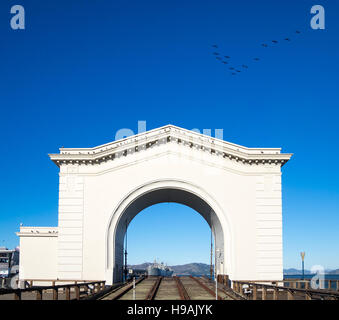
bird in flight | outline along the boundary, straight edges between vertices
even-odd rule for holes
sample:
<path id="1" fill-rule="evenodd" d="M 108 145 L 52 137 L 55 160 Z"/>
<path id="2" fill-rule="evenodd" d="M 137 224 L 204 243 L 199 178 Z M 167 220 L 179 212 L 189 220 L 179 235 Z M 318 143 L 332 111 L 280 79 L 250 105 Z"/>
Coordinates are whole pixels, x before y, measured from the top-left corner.
<path id="1" fill-rule="evenodd" d="M 272 48 L 280 42 L 281 44 L 284 40 L 289 42 L 295 39 L 293 35 L 291 39 L 291 37 L 282 37 L 278 39 L 280 40 L 266 40 L 268 41 L 260 44 L 260 45 L 265 48 L 269 48 L 268 47 Z M 242 72 L 246 73 L 245 72 L 246 69 L 249 69 L 249 65 L 250 65 L 251 67 L 251 63 L 250 62 L 248 66 L 245 64 L 239 65 L 236 67 L 231 67 L 226 66 L 230 71 L 231 75 L 235 75 Z M 227 60 L 231 58 L 231 57 L 227 55 L 222 56 L 222 50 L 220 53 L 216 51 L 212 53 L 216 56 L 216 59 L 223 63 L 225 65 L 229 64 L 230 60 Z M 252 57 L 253 61 L 259 62 L 262 59 L 258 57 Z M 210 46 L 219 50 L 218 45 L 214 44 Z M 301 34 L 301 30 L 295 30 L 296 35 L 297 34 Z M 280 46 L 275 46 L 278 47 Z M 271 50 L 270 48 L 269 51 Z"/>

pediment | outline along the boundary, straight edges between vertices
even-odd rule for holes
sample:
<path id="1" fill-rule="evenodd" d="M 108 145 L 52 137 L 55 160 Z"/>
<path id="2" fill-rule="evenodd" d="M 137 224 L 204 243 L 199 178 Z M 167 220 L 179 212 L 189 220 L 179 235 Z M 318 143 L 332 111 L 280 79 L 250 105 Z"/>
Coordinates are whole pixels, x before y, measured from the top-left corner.
<path id="1" fill-rule="evenodd" d="M 188 148 L 192 148 L 218 156 L 249 164 L 257 164 L 274 163 L 281 166 L 285 164 L 293 154 L 285 153 L 281 153 L 281 148 L 249 148 L 235 144 L 192 131 L 171 125 L 167 125 L 162 127 L 148 131 L 116 141 L 90 148 L 60 148 L 58 154 L 48 154 L 52 161 L 59 167 L 64 164 L 97 165 L 103 162 L 112 161 L 117 157 L 124 156 L 128 157 L 129 154 L 136 152 L 142 152 L 159 144 L 171 144 L 169 143 L 179 144 Z"/>

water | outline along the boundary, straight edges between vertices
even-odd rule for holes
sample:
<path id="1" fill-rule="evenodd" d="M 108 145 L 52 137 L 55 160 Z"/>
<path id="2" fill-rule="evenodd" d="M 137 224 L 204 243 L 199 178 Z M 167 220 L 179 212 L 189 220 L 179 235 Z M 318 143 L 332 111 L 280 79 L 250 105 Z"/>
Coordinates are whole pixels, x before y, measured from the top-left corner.
<path id="1" fill-rule="evenodd" d="M 325 274 L 325 280 L 339 280 L 339 274 Z M 294 275 L 284 275 L 284 279 L 301 279 L 302 275 L 301 274 L 298 274 Z M 310 279 L 316 275 L 317 274 L 305 274 L 304 277 L 306 279 Z"/>

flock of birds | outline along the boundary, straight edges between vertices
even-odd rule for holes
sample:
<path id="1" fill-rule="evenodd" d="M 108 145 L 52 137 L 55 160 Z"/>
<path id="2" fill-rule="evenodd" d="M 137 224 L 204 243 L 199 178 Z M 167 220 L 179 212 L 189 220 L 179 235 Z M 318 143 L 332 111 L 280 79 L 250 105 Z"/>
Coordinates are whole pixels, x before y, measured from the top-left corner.
<path id="1" fill-rule="evenodd" d="M 222 55 L 219 51 L 219 45 L 215 44 L 211 46 L 216 51 L 212 52 L 216 59 L 225 65 L 227 65 L 228 69 L 230 70 L 230 74 L 234 76 L 244 71 L 249 68 L 249 64 L 242 64 L 238 66 L 235 66 L 232 62 L 232 60 L 230 56 L 226 55 Z M 261 43 L 261 46 L 265 48 L 276 46 L 280 42 L 277 40 L 271 40 L 271 42 L 269 43 Z M 285 37 L 282 41 L 290 42 L 292 38 L 288 37 Z M 255 57 L 251 60 L 256 62 L 260 61 L 260 57 Z M 301 33 L 298 29 L 297 31 L 296 29 L 295 34 L 299 34 Z"/>

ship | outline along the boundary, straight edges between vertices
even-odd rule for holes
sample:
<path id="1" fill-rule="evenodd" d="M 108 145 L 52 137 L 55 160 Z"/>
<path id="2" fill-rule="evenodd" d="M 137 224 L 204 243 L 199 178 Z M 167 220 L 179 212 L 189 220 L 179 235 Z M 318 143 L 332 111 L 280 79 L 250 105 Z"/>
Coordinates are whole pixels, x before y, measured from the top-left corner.
<path id="1" fill-rule="evenodd" d="M 156 259 L 153 264 L 147 267 L 147 272 L 148 276 L 158 276 L 171 277 L 173 273 L 173 270 L 169 267 L 163 263 L 158 263 L 157 264 Z"/>

